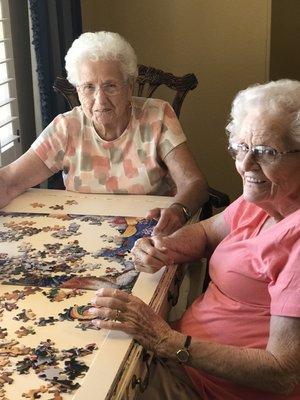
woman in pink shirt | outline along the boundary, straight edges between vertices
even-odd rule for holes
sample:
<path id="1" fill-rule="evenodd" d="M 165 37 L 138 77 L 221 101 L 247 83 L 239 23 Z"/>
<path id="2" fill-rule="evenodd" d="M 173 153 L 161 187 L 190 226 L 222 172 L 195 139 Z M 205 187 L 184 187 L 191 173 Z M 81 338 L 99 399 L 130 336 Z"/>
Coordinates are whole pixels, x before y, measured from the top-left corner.
<path id="1" fill-rule="evenodd" d="M 95 299 L 93 312 L 96 317 L 105 317 L 111 320 L 95 319 L 95 325 L 102 328 L 118 329 L 128 333 L 147 349 L 153 351 L 158 358 L 148 389 L 141 395 L 140 399 L 180 399 L 237 400 L 300 399 L 300 150 L 300 81 L 282 80 L 261 85 L 256 85 L 238 93 L 233 103 L 230 122 L 227 128 L 229 135 L 229 149 L 243 182 L 243 195 L 235 201 L 223 212 L 197 224 L 186 226 L 169 236 L 139 239 L 133 250 L 137 270 L 153 273 L 165 265 L 182 263 L 206 256 L 210 258 L 209 267 L 211 282 L 206 292 L 197 299 L 173 328 L 157 315 L 139 299 L 127 293 L 105 289 L 99 291 Z"/>
<path id="2" fill-rule="evenodd" d="M 137 60 L 135 52 L 129 43 L 117 33 L 109 32 L 86 32 L 74 41 L 66 56 L 66 68 L 69 82 L 76 87 L 81 105 L 66 113 L 57 116 L 43 131 L 27 152 L 16 161 L 0 170 L 0 208 L 30 187 L 39 184 L 61 170 L 66 190 L 87 193 L 141 194 L 174 196 L 174 202 L 168 208 L 149 210 L 148 217 L 159 219 L 155 229 L 156 234 L 170 234 L 183 225 L 199 208 L 208 198 L 205 179 L 197 166 L 187 145 L 184 133 L 173 109 L 167 102 L 157 99 L 142 98 L 133 96 L 134 81 L 137 76 Z"/>

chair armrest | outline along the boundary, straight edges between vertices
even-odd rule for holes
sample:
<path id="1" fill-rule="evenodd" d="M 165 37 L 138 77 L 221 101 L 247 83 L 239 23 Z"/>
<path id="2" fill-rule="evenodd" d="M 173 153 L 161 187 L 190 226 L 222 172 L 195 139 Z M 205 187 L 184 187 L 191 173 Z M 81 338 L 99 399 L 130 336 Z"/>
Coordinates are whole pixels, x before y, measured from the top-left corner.
<path id="1" fill-rule="evenodd" d="M 230 204 L 230 200 L 228 195 L 210 187 L 208 187 L 209 199 L 202 207 L 201 212 L 199 217 L 199 221 L 204 220 L 211 217 L 213 214 L 213 208 L 220 208 L 228 206 Z M 207 267 L 204 279 L 203 288 L 203 292 L 205 292 L 210 281 L 210 277 L 209 274 L 208 269 Z"/>
<path id="2" fill-rule="evenodd" d="M 213 207 L 218 208 L 225 207 L 229 205 L 230 204 L 230 200 L 228 195 L 210 187 L 208 189 L 209 197 L 209 201 L 212 205 Z"/>

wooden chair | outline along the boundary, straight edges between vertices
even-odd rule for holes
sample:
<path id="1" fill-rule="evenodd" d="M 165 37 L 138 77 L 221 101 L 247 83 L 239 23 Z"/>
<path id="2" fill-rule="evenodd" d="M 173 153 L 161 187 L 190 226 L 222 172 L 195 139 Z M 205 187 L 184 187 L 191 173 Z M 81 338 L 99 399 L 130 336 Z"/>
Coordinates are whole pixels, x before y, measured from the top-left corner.
<path id="1" fill-rule="evenodd" d="M 174 75 L 155 68 L 143 65 L 138 65 L 138 76 L 136 81 L 135 94 L 141 97 L 152 97 L 158 87 L 164 85 L 175 92 L 172 103 L 172 106 L 178 118 L 179 118 L 182 105 L 185 97 L 189 91 L 194 89 L 198 86 L 198 81 L 195 75 L 190 73 L 180 77 L 174 76 Z M 209 187 L 209 198 L 208 202 L 204 204 L 200 215 L 200 219 L 205 219 L 209 217 L 213 214 L 213 208 L 221 208 L 226 206 L 230 203 L 228 195 Z M 64 78 L 58 77 L 55 81 L 53 86 L 54 90 L 65 98 L 71 110 L 74 107 L 79 105 L 79 100 L 76 88 L 72 85 Z"/>
<path id="2" fill-rule="evenodd" d="M 159 86 L 164 85 L 170 89 L 176 91 L 172 102 L 172 106 L 178 118 L 180 114 L 182 104 L 187 93 L 197 87 L 198 83 L 196 76 L 193 74 L 187 74 L 181 77 L 175 77 L 172 73 L 167 73 L 161 70 L 139 64 L 138 70 L 139 74 L 136 81 L 135 94 L 140 97 L 152 97 L 153 94 Z M 58 77 L 55 81 L 53 86 L 54 90 L 65 98 L 71 110 L 74 107 L 79 105 L 79 100 L 76 88 L 72 85 L 64 78 Z"/>

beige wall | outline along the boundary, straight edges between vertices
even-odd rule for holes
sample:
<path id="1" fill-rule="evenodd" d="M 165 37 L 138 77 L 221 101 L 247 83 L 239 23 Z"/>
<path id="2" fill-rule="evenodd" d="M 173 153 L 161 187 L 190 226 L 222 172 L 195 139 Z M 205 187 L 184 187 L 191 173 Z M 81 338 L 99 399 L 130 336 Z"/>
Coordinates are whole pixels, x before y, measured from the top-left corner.
<path id="1" fill-rule="evenodd" d="M 300 35 L 300 0 L 272 0 L 271 36 L 270 57 L 270 79 L 274 80 L 282 78 L 287 78 L 300 80 L 300 55 L 299 51 Z"/>
<path id="2" fill-rule="evenodd" d="M 206 175 L 210 185 L 229 194 L 232 200 L 241 192 L 240 180 L 235 172 L 233 163 L 226 153 L 226 140 L 224 129 L 233 95 L 239 90 L 255 82 L 262 82 L 268 79 L 269 62 L 268 57 L 269 38 L 270 0 L 81 0 L 84 31 L 108 30 L 118 32 L 126 38 L 135 48 L 140 63 L 154 66 L 175 74 L 195 73 L 199 81 L 199 85 L 194 91 L 190 92 L 183 105 L 180 119 L 192 150 L 200 167 Z"/>

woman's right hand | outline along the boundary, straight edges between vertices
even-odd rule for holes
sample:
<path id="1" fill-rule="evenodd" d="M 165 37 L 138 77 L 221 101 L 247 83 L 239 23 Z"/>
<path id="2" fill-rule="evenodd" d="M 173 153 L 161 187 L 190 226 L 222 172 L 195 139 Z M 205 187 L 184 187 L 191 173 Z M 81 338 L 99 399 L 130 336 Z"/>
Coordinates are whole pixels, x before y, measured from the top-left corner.
<path id="1" fill-rule="evenodd" d="M 149 210 L 147 214 L 146 218 L 150 218 L 157 219 L 158 221 L 157 225 L 154 227 L 153 232 L 154 235 L 169 235 L 171 234 L 183 226 L 186 222 L 183 214 L 181 209 L 178 210 L 174 207 L 170 207 L 166 208 L 157 208 Z"/>
<path id="2" fill-rule="evenodd" d="M 120 330 L 128 334 L 140 343 L 144 348 L 153 352 L 157 355 L 163 357 L 168 357 L 170 354 L 175 355 L 177 350 L 183 343 L 186 336 L 172 329 L 166 321 L 160 316 L 154 312 L 154 310 L 137 297 L 120 290 L 109 288 L 105 288 L 97 291 L 95 296 L 91 302 L 93 307 L 89 309 L 89 314 L 94 316 L 93 325 L 100 329 Z"/>
<path id="3" fill-rule="evenodd" d="M 131 251 L 135 265 L 136 269 L 141 272 L 155 273 L 164 266 L 169 265 L 174 265 L 174 260 L 170 253 L 165 245 L 166 238 L 159 236 L 152 236 L 154 237 L 149 237 L 138 239 L 135 244 Z"/>

